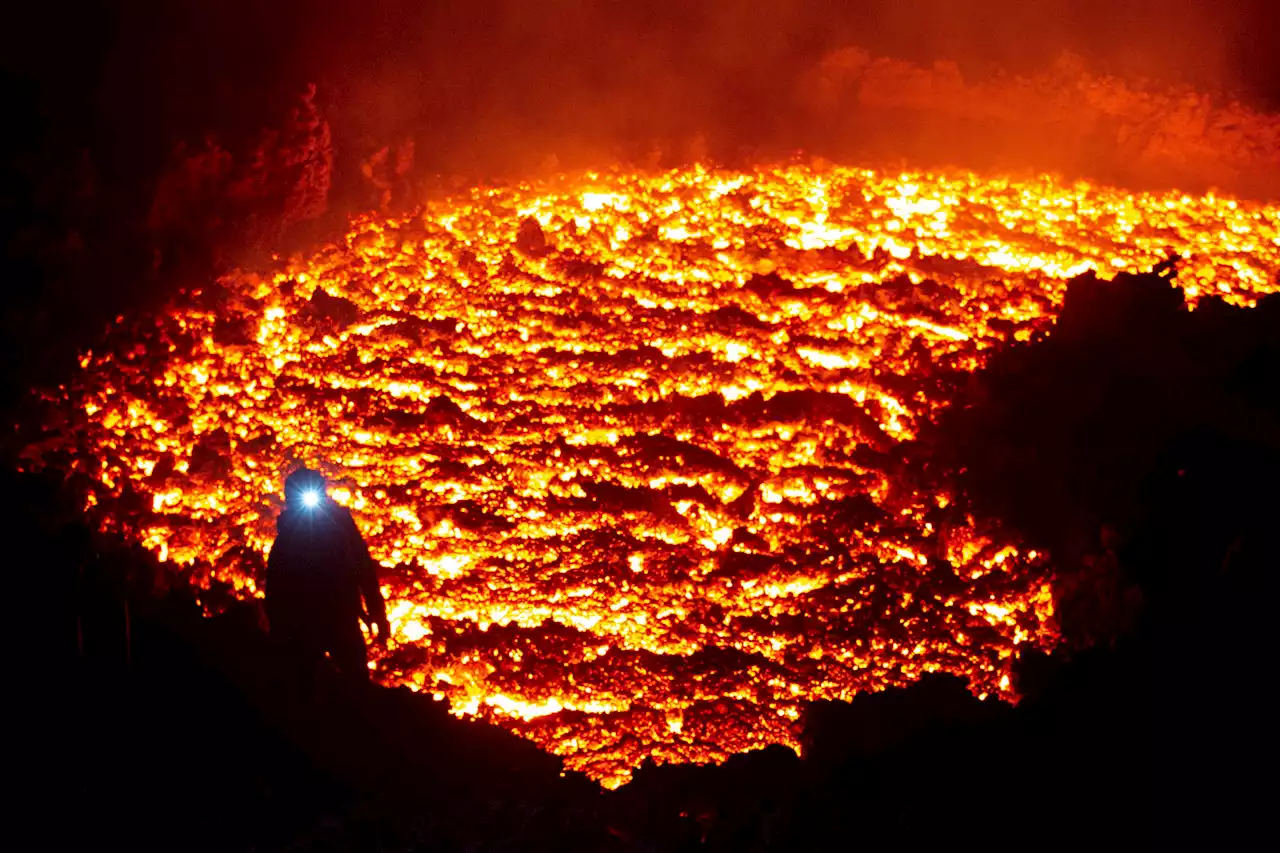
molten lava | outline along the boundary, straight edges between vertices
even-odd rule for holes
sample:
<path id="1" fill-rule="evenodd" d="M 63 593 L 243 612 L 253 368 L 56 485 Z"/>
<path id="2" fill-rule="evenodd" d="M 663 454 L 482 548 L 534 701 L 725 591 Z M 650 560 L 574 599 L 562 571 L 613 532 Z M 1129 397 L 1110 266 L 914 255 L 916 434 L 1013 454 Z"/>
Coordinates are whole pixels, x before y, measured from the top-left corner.
<path id="1" fill-rule="evenodd" d="M 1192 303 L 1210 293 L 1244 305 L 1279 287 L 1280 208 L 1216 197 L 1134 194 L 1081 184 L 798 166 L 735 172 L 695 168 L 660 174 L 595 174 L 545 185 L 478 189 L 400 218 L 360 218 L 343 241 L 268 274 L 237 273 L 156 317 L 123 319 L 59 402 L 74 420 L 75 466 L 96 483 L 87 500 L 104 524 L 134 538 L 206 588 L 222 583 L 256 596 L 286 473 L 299 461 L 325 470 L 382 564 L 394 643 L 375 665 L 378 679 L 437 694 L 458 713 L 485 717 L 532 740 L 605 785 L 620 785 L 641 762 L 713 762 L 766 744 L 796 745 L 804 704 L 909 683 L 928 671 L 963 675 L 978 695 L 1015 699 L 1010 670 L 1020 645 L 1055 642 L 1049 572 L 1045 559 L 971 514 L 940 474 L 927 474 L 921 433 L 996 345 L 1050 331 L 1069 277 L 1150 269 L 1171 252 L 1184 256 L 1175 278 Z"/>

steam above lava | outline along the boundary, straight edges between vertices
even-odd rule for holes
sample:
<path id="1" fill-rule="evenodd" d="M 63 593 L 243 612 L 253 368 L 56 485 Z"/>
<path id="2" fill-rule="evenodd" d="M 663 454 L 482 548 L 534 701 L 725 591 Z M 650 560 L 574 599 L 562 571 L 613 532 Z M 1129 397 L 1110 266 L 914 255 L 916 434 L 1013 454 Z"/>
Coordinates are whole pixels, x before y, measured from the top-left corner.
<path id="1" fill-rule="evenodd" d="M 983 148 L 968 137 L 985 133 L 984 115 L 957 129 L 955 114 L 947 116 L 940 139 L 937 124 L 850 122 L 847 98 L 836 111 L 813 113 L 807 83 L 830 58 L 854 47 L 928 72 L 936 61 L 952 62 L 971 87 L 1037 79 L 1065 53 L 1080 57 L 1092 77 L 1125 79 L 1139 91 L 1186 85 L 1266 110 L 1280 106 L 1280 68 L 1276 64 L 1279 16 L 1267 0 L 1134 0 L 1124 3 L 1078 0 L 955 2 L 944 0 L 722 0 L 676 5 L 665 0 L 427 3 L 403 0 L 327 4 L 323 15 L 299 0 L 264 5 L 233 0 L 215 7 L 148 0 L 124 9 L 102 89 L 123 149 L 159 144 L 161 158 L 175 137 L 195 143 L 207 131 L 230 137 L 233 128 L 252 135 L 308 82 L 319 84 L 318 103 L 335 127 L 335 147 L 348 170 L 382 146 L 413 137 L 424 173 L 527 176 L 552 153 L 566 169 L 640 160 L 655 144 L 672 154 L 663 164 L 682 165 L 683 146 L 700 133 L 722 163 L 747 150 L 747 166 L 801 149 L 847 162 L 859 137 L 872 136 L 877 151 L 921 165 L 991 168 L 962 155 Z M 1065 117 L 1058 127 L 1091 142 L 1071 165 L 1092 166 L 1088 155 L 1124 147 L 1113 128 L 1089 114 Z M 1043 134 L 1027 139 L 1003 134 L 1001 167 L 1064 171 L 1064 165 L 1042 156 Z M 60 37 L 32 51 L 49 63 L 66 47 Z M 1068 174 L 1130 185 L 1086 169 Z M 937 156 L 923 164 L 910 158 L 918 148 Z M 159 116 L 165 119 L 161 133 L 143 133 Z M 1215 184 L 1213 175 L 1202 185 L 1178 184 L 1196 192 Z M 56 23 L 37 30 L 58 34 Z"/>

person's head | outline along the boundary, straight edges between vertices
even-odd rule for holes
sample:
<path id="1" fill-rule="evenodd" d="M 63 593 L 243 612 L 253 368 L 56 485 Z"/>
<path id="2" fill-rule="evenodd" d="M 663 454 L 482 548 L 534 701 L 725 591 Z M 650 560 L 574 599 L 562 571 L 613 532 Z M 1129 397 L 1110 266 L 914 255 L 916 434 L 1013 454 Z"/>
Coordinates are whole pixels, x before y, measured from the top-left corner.
<path id="1" fill-rule="evenodd" d="M 326 484 L 323 475 L 316 471 L 303 467 L 289 475 L 285 482 L 285 496 L 288 507 L 298 509 L 307 509 L 317 507 L 325 495 Z"/>

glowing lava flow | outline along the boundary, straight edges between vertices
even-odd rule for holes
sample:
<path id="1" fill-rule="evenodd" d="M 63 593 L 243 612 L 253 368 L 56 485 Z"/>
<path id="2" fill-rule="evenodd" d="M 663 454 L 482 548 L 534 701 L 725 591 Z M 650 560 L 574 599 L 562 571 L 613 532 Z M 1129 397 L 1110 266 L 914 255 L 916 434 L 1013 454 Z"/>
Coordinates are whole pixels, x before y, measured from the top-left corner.
<path id="1" fill-rule="evenodd" d="M 1193 302 L 1211 292 L 1245 305 L 1278 286 L 1280 209 L 1221 198 L 1146 195 L 1054 182 L 791 166 L 736 173 L 697 168 L 656 175 L 591 175 L 546 186 L 480 189 L 399 219 L 358 219 L 344 241 L 268 275 L 237 274 L 158 317 L 123 320 L 62 402 L 73 413 L 78 467 L 99 484 L 88 499 L 103 519 L 208 585 L 224 582 L 255 595 L 285 475 L 296 460 L 326 469 L 382 563 L 396 643 L 377 666 L 380 679 L 439 694 L 459 713 L 481 715 L 527 737 L 608 786 L 623 783 L 640 761 L 707 762 L 771 743 L 794 745 L 804 703 L 903 684 L 935 670 L 965 676 L 978 694 L 1013 698 L 1009 671 L 1019 643 L 1053 643 L 1052 603 L 1044 561 L 966 514 L 958 497 L 916 475 L 911 440 L 947 403 L 956 378 L 978 367 L 992 346 L 1049 328 L 1070 276 L 1149 268 L 1170 251 L 1187 256 L 1177 279 Z M 146 511 L 125 510 L 124 491 L 142 494 Z"/>

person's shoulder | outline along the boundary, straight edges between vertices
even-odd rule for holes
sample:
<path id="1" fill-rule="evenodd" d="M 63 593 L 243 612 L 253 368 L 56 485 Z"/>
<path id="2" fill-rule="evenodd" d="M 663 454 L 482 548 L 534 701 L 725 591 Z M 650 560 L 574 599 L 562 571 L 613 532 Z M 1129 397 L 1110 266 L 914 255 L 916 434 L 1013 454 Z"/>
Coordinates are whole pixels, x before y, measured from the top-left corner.
<path id="1" fill-rule="evenodd" d="M 354 524 L 354 518 L 349 508 L 332 500 L 329 512 L 331 517 L 345 523 L 348 522 Z"/>

